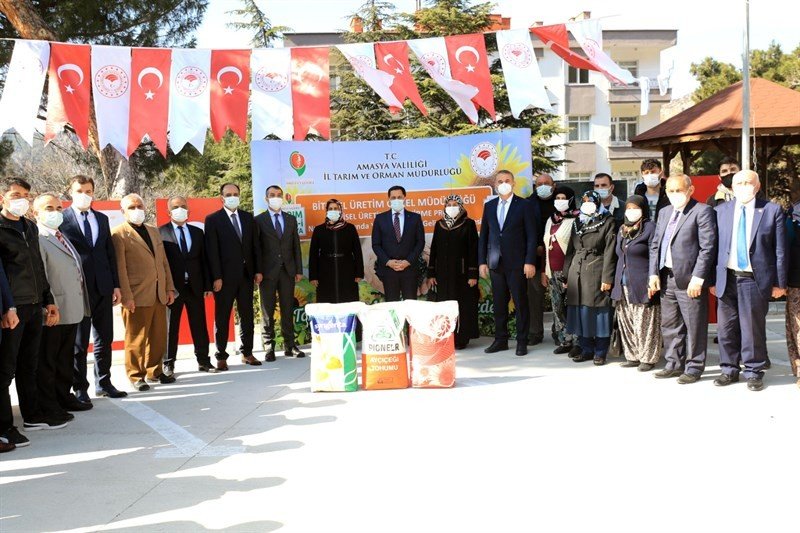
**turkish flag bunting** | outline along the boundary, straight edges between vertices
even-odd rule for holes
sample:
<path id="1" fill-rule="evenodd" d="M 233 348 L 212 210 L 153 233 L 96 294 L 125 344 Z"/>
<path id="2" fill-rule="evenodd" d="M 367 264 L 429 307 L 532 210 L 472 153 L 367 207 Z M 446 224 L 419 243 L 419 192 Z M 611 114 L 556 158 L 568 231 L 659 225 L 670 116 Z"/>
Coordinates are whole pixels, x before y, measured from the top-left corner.
<path id="1" fill-rule="evenodd" d="M 91 75 L 90 45 L 52 43 L 50 53 L 48 100 L 48 110 L 45 131 L 45 143 L 49 143 L 63 128 L 67 123 L 71 123 L 85 150 L 88 145 L 88 130 Z"/>
<path id="2" fill-rule="evenodd" d="M 409 46 L 404 40 L 395 42 L 378 42 L 374 43 L 375 56 L 378 69 L 391 74 L 395 77 L 390 89 L 397 99 L 404 103 L 406 98 L 410 99 L 423 115 L 427 116 L 428 112 L 421 98 L 415 81 L 412 75 L 408 58 Z"/>
<path id="3" fill-rule="evenodd" d="M 251 50 L 213 50 L 211 57 L 211 121 L 213 136 L 218 143 L 229 128 L 244 141 L 246 140 L 247 117 L 249 94 L 250 66 Z"/>
<path id="4" fill-rule="evenodd" d="M 479 92 L 472 99 L 473 103 L 485 109 L 494 121 L 495 111 L 493 96 L 493 89 L 490 75 L 488 57 L 485 46 L 483 34 L 470 34 L 444 37 L 446 45 L 452 78 L 478 88 Z"/>
<path id="5" fill-rule="evenodd" d="M 531 27 L 530 31 L 536 35 L 543 43 L 546 46 L 572 66 L 580 69 L 600 71 L 597 66 L 587 59 L 570 50 L 566 24 L 558 24 L 556 25 Z"/>
<path id="6" fill-rule="evenodd" d="M 310 129 L 314 129 L 321 137 L 330 138 L 330 110 L 329 53 L 328 47 L 315 47 L 311 48 L 291 48 L 291 84 L 293 108 L 294 140 L 304 140 Z"/>
<path id="7" fill-rule="evenodd" d="M 132 76 L 128 142 L 128 157 L 136 150 L 146 134 L 165 158 L 167 153 L 167 133 L 169 110 L 169 95 L 171 60 L 171 49 L 135 48 L 131 52 L 131 72 Z"/>

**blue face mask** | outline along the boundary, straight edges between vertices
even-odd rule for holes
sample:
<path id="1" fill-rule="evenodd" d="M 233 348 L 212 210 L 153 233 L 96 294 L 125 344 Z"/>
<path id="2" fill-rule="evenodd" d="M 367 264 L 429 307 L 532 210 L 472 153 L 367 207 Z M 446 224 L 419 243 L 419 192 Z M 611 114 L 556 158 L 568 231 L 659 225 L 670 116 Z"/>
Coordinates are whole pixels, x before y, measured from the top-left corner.
<path id="1" fill-rule="evenodd" d="M 549 185 L 540 185 L 536 187 L 536 191 L 539 198 L 548 198 L 552 195 L 553 187 Z"/>
<path id="2" fill-rule="evenodd" d="M 599 195 L 601 199 L 606 199 L 611 193 L 610 189 L 595 189 L 595 192 Z"/>

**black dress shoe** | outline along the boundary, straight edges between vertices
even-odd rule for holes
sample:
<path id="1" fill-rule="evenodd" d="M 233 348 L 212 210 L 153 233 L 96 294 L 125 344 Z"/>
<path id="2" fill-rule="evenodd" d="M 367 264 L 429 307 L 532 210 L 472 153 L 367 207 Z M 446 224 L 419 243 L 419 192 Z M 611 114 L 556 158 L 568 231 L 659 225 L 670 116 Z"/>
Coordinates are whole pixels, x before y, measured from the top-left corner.
<path id="1" fill-rule="evenodd" d="M 748 390 L 755 391 L 761 391 L 764 387 L 762 378 L 748 378 L 747 381 L 747 386 Z"/>
<path id="2" fill-rule="evenodd" d="M 569 344 L 564 344 L 566 345 L 560 345 L 555 348 L 553 352 L 555 354 L 560 354 L 569 353 L 573 350 L 573 346 Z"/>
<path id="3" fill-rule="evenodd" d="M 528 346 L 534 346 L 539 344 L 543 342 L 543 336 L 536 336 L 538 337 L 533 337 L 528 340 L 527 345 Z"/>
<path id="4" fill-rule="evenodd" d="M 491 345 L 484 350 L 485 353 L 496 353 L 502 351 L 508 350 L 508 342 L 500 340 L 494 340 Z"/>
<path id="5" fill-rule="evenodd" d="M 595 359 L 593 354 L 585 354 L 581 353 L 576 356 L 572 358 L 573 362 L 579 363 Z"/>
<path id="6" fill-rule="evenodd" d="M 456 342 L 454 345 L 455 349 L 457 350 L 461 350 L 466 349 L 468 345 L 468 341 L 466 342 Z"/>
<path id="7" fill-rule="evenodd" d="M 528 352 L 527 347 L 527 343 L 517 343 L 517 344 L 515 352 L 517 356 L 522 356 L 527 355 Z"/>
<path id="8" fill-rule="evenodd" d="M 101 397 L 122 398 L 127 396 L 127 392 L 121 391 L 117 389 L 112 385 L 109 385 L 100 389 L 96 389 L 96 396 Z"/>
<path id="9" fill-rule="evenodd" d="M 147 381 L 154 383 L 166 384 L 170 384 L 176 382 L 176 378 L 174 375 L 168 376 L 163 373 L 156 378 L 152 379 L 148 378 Z"/>
<path id="10" fill-rule="evenodd" d="M 67 400 L 63 406 L 62 404 L 62 408 L 67 411 L 85 411 L 89 410 L 93 408 L 93 404 L 90 402 L 82 402 L 74 397 Z"/>
<path id="11" fill-rule="evenodd" d="M 768 356 L 763 367 L 763 370 L 767 370 L 771 368 L 771 361 Z"/>
<path id="12" fill-rule="evenodd" d="M 593 364 L 596 366 L 601 366 L 605 365 L 606 361 L 606 357 L 594 357 L 593 360 Z"/>
<path id="13" fill-rule="evenodd" d="M 700 375 L 684 373 L 678 377 L 677 382 L 680 384 L 691 384 L 696 382 L 700 380 Z"/>
<path id="14" fill-rule="evenodd" d="M 275 362 L 276 360 L 276 356 L 274 350 L 271 350 L 266 353 L 265 360 L 267 362 Z"/>
<path id="15" fill-rule="evenodd" d="M 664 369 L 654 374 L 657 379 L 661 379 L 676 378 L 683 374 L 683 370 L 679 369 L 672 370 Z"/>
<path id="16" fill-rule="evenodd" d="M 582 351 L 581 347 L 576 345 L 577 346 L 573 346 L 569 352 L 569 358 L 573 358 L 577 357 L 581 355 Z"/>
<path id="17" fill-rule="evenodd" d="M 306 354 L 296 346 L 292 346 L 287 348 L 284 353 L 286 357 L 291 357 L 302 358 L 306 357 Z"/>
<path id="18" fill-rule="evenodd" d="M 91 399 L 88 394 L 87 390 L 79 390 L 75 392 L 75 397 L 77 401 L 83 404 L 87 404 L 91 406 L 92 404 Z"/>
<path id="19" fill-rule="evenodd" d="M 715 386 L 727 386 L 731 384 L 739 381 L 739 375 L 734 375 L 723 374 L 718 377 L 713 382 Z"/>
<path id="20" fill-rule="evenodd" d="M 216 367 L 214 367 L 210 362 L 208 363 L 203 363 L 198 365 L 198 371 L 203 372 L 212 373 L 216 373 L 217 371 Z"/>

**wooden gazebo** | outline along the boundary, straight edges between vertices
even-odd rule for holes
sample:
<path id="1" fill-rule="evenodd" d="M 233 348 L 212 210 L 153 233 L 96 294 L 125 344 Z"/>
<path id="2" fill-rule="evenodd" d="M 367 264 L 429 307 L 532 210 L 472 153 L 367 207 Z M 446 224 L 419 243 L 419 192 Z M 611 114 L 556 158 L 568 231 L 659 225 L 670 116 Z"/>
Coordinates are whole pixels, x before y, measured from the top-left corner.
<path id="1" fill-rule="evenodd" d="M 668 176 L 670 161 L 677 155 L 681 155 L 684 173 L 689 173 L 690 165 L 705 150 L 717 150 L 741 162 L 742 95 L 744 82 L 738 82 L 665 121 L 659 125 L 632 138 L 632 147 L 647 149 L 662 149 L 663 170 Z M 800 92 L 791 89 L 762 78 L 754 78 L 750 80 L 751 96 L 750 129 L 754 168 L 765 181 L 768 163 L 784 146 L 800 144 Z"/>

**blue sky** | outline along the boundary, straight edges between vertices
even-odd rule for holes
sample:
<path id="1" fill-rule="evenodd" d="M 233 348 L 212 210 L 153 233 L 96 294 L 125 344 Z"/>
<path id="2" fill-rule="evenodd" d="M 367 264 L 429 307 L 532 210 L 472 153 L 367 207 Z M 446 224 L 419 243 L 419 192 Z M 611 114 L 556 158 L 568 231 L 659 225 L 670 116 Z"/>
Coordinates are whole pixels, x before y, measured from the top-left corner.
<path id="1" fill-rule="evenodd" d="M 678 0 L 649 2 L 645 0 L 560 0 L 556 2 L 536 0 L 497 0 L 494 12 L 511 17 L 513 28 L 529 27 L 534 21 L 541 20 L 546 24 L 562 22 L 584 10 L 592 11 L 592 18 L 603 17 L 604 29 L 678 29 L 678 59 L 676 63 L 673 96 L 678 97 L 693 91 L 695 84 L 688 70 L 690 64 L 708 56 L 740 66 L 744 15 L 744 0 Z M 364 0 L 256 0 L 274 24 L 288 26 L 299 32 L 321 32 L 342 30 L 348 26 L 349 15 L 357 10 Z M 800 3 L 775 0 L 751 0 L 750 13 L 751 33 L 751 48 L 764 48 L 774 39 L 788 52 L 800 44 Z M 248 47 L 249 37 L 246 32 L 237 32 L 226 27 L 225 22 L 232 20 L 225 12 L 240 7 L 239 0 L 211 0 L 204 21 L 197 34 L 199 47 L 216 48 Z M 414 10 L 415 0 L 394 0 L 394 4 L 400 11 Z"/>

